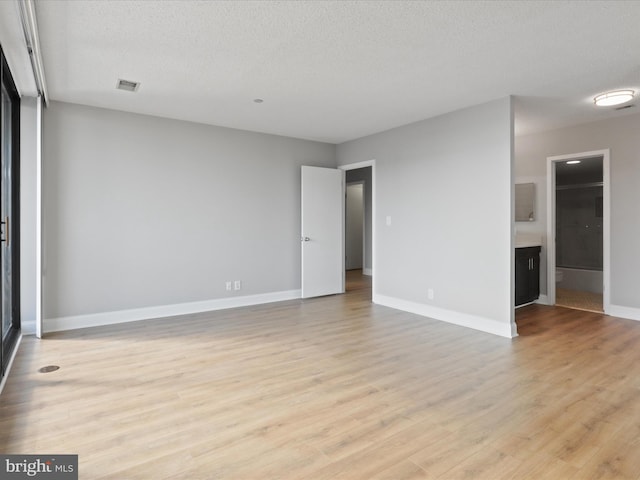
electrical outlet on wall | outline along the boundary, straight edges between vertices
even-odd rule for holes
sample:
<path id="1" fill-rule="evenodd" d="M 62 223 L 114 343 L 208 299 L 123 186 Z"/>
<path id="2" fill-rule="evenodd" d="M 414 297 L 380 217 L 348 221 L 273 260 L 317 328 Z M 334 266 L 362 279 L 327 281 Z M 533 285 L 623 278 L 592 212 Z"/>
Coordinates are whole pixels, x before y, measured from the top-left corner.
<path id="1" fill-rule="evenodd" d="M 431 288 L 429 288 L 427 292 L 427 296 L 429 300 L 433 300 L 434 298 L 434 290 Z"/>
<path id="2" fill-rule="evenodd" d="M 241 282 L 240 280 L 236 280 L 234 283 L 234 290 L 241 290 Z"/>
<path id="3" fill-rule="evenodd" d="M 231 291 L 232 289 L 232 282 L 230 281 L 226 281 L 226 291 Z"/>

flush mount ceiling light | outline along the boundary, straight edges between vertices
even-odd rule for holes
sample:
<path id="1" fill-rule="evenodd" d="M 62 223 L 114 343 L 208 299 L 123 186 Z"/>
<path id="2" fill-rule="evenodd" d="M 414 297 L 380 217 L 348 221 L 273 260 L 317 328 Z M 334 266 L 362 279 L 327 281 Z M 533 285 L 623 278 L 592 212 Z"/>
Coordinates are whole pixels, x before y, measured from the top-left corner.
<path id="1" fill-rule="evenodd" d="M 257 98 L 252 101 L 255 103 L 263 103 L 264 101 L 264 100 L 260 98 Z"/>
<path id="2" fill-rule="evenodd" d="M 572 161 L 567 161 L 566 164 L 570 165 L 582 163 L 581 162 L 580 160 L 570 160 Z"/>
<path id="3" fill-rule="evenodd" d="M 132 92 L 136 92 L 140 86 L 140 82 L 131 81 L 122 79 L 118 79 L 117 85 L 116 88 L 122 90 Z"/>
<path id="4" fill-rule="evenodd" d="M 594 99 L 594 103 L 598 106 L 609 106 L 618 105 L 629 101 L 633 99 L 634 95 L 634 90 L 617 90 L 608 92 L 598 95 Z"/>

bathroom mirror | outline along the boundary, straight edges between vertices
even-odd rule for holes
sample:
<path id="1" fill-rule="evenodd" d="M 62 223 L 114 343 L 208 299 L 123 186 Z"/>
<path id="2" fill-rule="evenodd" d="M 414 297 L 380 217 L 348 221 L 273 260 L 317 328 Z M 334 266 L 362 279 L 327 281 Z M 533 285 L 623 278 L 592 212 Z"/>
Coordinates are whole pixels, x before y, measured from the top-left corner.
<path id="1" fill-rule="evenodd" d="M 530 222 L 535 220 L 535 183 L 523 183 L 515 185 L 515 222 Z"/>

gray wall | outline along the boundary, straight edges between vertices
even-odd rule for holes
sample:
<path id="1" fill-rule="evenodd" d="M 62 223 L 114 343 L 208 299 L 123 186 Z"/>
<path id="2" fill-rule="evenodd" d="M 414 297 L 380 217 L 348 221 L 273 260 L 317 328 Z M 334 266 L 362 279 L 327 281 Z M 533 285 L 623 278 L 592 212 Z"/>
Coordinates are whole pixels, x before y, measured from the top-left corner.
<path id="1" fill-rule="evenodd" d="M 364 263 L 363 258 L 364 254 L 364 241 L 365 237 L 364 232 L 364 184 L 352 184 L 346 186 L 345 211 L 345 270 L 363 269 Z"/>
<path id="2" fill-rule="evenodd" d="M 45 319 L 225 298 L 231 295 L 248 295 L 300 289 L 300 165 L 336 167 L 334 145 L 54 102 L 44 112 L 44 165 Z M 242 280 L 241 292 L 225 292 L 226 280 Z"/>
<path id="3" fill-rule="evenodd" d="M 513 327 L 511 280 L 512 274 L 512 110 L 510 97 L 338 145 L 338 161 L 341 165 L 376 159 L 376 244 L 374 282 L 374 301 L 396 305 L 437 318 L 503 334 Z M 428 298 L 428 290 L 433 289 L 433 299 Z M 391 217 L 391 226 L 386 225 L 387 216 Z"/>
<path id="4" fill-rule="evenodd" d="M 346 171 L 346 183 L 353 182 L 364 181 L 364 204 L 365 240 L 364 245 L 365 251 L 364 256 L 365 264 L 363 268 L 364 273 L 370 273 L 372 269 L 372 183 L 372 167 L 365 167 Z"/>
<path id="5" fill-rule="evenodd" d="M 611 200 L 611 304 L 634 309 L 640 309 L 640 256 L 637 249 L 640 244 L 640 218 L 638 211 L 640 200 L 640 115 L 634 114 L 528 136 L 516 137 L 515 142 L 515 181 L 537 179 L 537 191 L 538 219 L 531 225 L 524 225 L 519 228 L 546 234 L 546 157 L 610 148 Z M 546 262 L 543 262 L 542 283 L 541 289 L 546 293 Z"/>

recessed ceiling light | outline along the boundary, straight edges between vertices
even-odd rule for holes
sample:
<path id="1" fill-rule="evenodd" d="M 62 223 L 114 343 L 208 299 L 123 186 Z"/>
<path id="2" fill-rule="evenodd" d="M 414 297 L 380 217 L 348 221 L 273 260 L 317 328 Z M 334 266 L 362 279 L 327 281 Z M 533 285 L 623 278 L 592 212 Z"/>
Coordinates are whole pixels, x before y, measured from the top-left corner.
<path id="1" fill-rule="evenodd" d="M 255 104 L 256 103 L 263 103 L 264 101 L 264 100 L 260 98 L 257 98 L 253 100 Z"/>
<path id="2" fill-rule="evenodd" d="M 122 79 L 119 79 L 116 88 L 122 90 L 132 92 L 136 92 L 140 86 L 140 82 L 131 81 Z"/>
<path id="3" fill-rule="evenodd" d="M 608 92 L 598 95 L 594 99 L 594 103 L 598 106 L 611 106 L 621 104 L 630 101 L 634 96 L 634 90 L 618 90 Z"/>
<path id="4" fill-rule="evenodd" d="M 567 161 L 566 164 L 572 165 L 573 164 L 578 164 L 582 162 L 579 160 L 569 160 L 571 161 Z"/>

